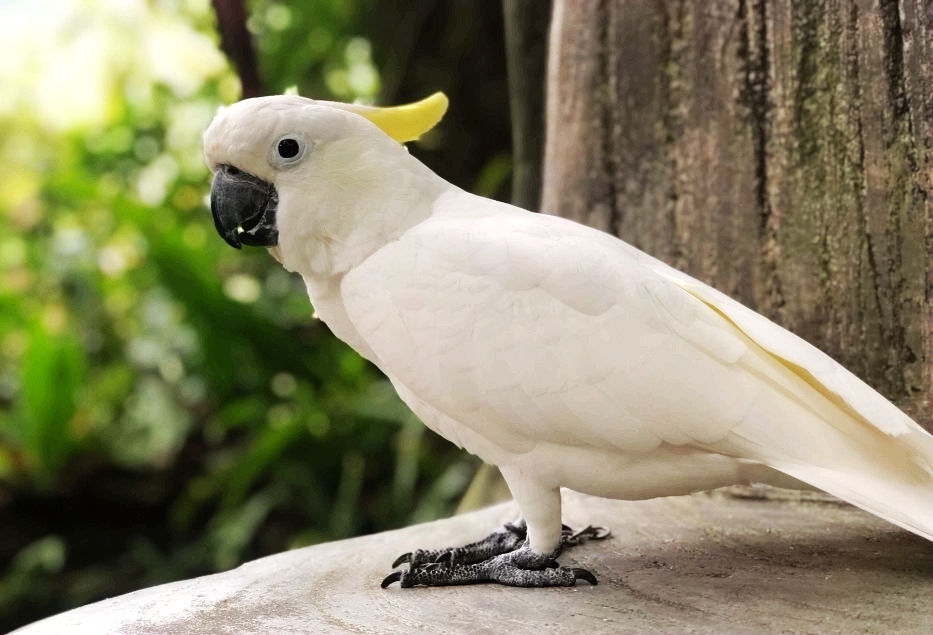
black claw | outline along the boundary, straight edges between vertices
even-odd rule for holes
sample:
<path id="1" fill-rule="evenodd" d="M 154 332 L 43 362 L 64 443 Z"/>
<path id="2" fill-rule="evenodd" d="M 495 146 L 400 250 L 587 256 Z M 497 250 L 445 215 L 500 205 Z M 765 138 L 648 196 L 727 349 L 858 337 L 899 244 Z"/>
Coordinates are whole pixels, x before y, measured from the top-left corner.
<path id="1" fill-rule="evenodd" d="M 401 580 L 402 572 L 400 571 L 394 571 L 384 578 L 381 584 L 381 588 L 385 589 L 392 584 Z"/>
<path id="2" fill-rule="evenodd" d="M 587 570 L 580 568 L 574 568 L 572 569 L 575 581 L 581 579 L 585 580 L 594 586 L 598 584 L 596 577 L 592 573 Z"/>
<path id="3" fill-rule="evenodd" d="M 398 557 L 393 563 L 392 566 L 394 568 L 399 566 L 404 563 L 410 563 L 412 554 L 411 552 L 406 552 Z"/>

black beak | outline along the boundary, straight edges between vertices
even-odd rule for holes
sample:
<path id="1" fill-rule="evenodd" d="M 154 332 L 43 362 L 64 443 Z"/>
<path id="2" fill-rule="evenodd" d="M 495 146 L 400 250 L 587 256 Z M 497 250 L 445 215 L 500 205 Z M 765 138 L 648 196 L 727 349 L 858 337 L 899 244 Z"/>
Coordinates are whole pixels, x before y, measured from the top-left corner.
<path id="1" fill-rule="evenodd" d="M 275 221 L 278 199 L 277 193 L 273 185 L 257 177 L 229 165 L 221 165 L 217 169 L 212 182 L 211 199 L 211 210 L 216 230 L 225 241 L 233 247 L 239 249 L 242 243 L 246 245 L 271 247 L 276 245 L 278 240 L 278 232 Z"/>

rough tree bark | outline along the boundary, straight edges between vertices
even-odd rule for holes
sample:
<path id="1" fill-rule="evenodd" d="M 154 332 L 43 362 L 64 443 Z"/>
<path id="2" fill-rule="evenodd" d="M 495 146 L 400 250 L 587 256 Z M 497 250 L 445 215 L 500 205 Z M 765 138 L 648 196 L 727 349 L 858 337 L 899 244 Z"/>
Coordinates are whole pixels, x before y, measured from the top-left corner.
<path id="1" fill-rule="evenodd" d="M 512 191 L 512 201 L 515 205 L 533 210 L 539 209 L 541 192 L 542 162 L 544 142 L 545 90 L 548 30 L 551 11 L 551 0 L 503 0 L 503 9 L 509 92 L 513 166 Z"/>
<path id="2" fill-rule="evenodd" d="M 686 0 L 573 2 L 556 0 L 550 34 L 545 176 L 542 207 L 611 232 L 745 302 L 826 351 L 930 428 L 930 370 L 931 166 L 933 10 L 930 0 L 847 0 L 812 2 L 789 0 Z"/>

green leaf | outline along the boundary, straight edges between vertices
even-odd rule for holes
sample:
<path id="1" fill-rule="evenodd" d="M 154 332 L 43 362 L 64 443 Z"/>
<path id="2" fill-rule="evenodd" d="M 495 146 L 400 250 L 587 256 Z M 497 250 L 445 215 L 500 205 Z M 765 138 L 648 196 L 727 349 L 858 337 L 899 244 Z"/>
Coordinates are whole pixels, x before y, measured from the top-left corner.
<path id="1" fill-rule="evenodd" d="M 32 330 L 22 364 L 18 412 L 13 425 L 18 427 L 20 440 L 28 459 L 34 463 L 41 475 L 52 477 L 62 466 L 76 441 L 71 422 L 76 410 L 77 394 L 85 375 L 86 363 L 83 352 L 75 337 L 69 333 L 51 334 L 40 325 Z"/>

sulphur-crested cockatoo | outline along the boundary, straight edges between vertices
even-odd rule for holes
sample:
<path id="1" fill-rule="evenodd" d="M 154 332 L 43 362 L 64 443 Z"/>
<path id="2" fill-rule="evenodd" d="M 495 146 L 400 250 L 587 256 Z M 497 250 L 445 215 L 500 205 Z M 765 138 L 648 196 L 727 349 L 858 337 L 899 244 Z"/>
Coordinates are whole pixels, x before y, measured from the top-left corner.
<path id="1" fill-rule="evenodd" d="M 204 152 L 213 176 L 211 208 L 217 231 L 229 244 L 266 246 L 285 268 L 302 276 L 317 316 L 338 336 L 384 372 L 402 398 L 430 429 L 501 469 L 523 518 L 464 548 L 406 554 L 410 567 L 385 578 L 409 586 L 495 581 L 522 586 L 573 585 L 577 579 L 597 580 L 586 570 L 557 567 L 554 559 L 568 538 L 561 522 L 561 486 L 602 497 L 637 499 L 682 494 L 738 483 L 803 481 L 933 541 L 933 437 L 882 396 L 813 346 L 716 290 L 605 233 L 556 216 L 534 213 L 468 193 L 444 180 L 410 155 L 403 144 L 432 128 L 445 112 L 447 98 L 438 93 L 420 102 L 390 109 L 281 96 L 247 99 L 221 111 L 204 134 Z"/>

